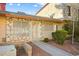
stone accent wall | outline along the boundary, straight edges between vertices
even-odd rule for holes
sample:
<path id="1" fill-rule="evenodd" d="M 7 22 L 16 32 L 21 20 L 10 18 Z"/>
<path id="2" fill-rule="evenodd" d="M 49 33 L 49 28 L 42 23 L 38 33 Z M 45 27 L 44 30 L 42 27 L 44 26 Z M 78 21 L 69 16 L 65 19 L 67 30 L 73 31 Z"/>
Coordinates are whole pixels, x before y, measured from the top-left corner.
<path id="1" fill-rule="evenodd" d="M 30 41 L 29 36 L 29 27 L 30 29 L 29 21 L 25 20 L 25 19 L 11 18 L 7 18 L 7 22 L 6 29 L 7 33 L 6 31 L 6 41 L 9 42 L 17 43 L 26 42 Z"/>

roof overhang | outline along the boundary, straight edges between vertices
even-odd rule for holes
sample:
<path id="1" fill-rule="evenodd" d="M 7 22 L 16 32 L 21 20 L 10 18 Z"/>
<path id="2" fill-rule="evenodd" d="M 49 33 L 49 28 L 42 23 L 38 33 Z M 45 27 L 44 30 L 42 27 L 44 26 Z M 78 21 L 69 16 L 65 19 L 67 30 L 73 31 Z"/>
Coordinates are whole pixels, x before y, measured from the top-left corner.
<path id="1" fill-rule="evenodd" d="M 38 21 L 46 21 L 58 23 L 64 23 L 64 21 L 59 19 L 51 19 L 47 17 L 34 16 L 30 15 L 20 15 L 8 13 L 0 13 L 0 16 L 11 17 L 15 18 L 19 18 L 28 20 L 32 20 L 35 21 L 33 20 Z"/>

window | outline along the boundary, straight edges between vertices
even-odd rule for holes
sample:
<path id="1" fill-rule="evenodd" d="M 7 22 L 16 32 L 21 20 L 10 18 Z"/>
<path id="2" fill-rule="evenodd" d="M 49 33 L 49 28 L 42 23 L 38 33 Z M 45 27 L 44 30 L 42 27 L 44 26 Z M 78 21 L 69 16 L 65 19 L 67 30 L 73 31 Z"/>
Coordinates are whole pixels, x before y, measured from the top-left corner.
<path id="1" fill-rule="evenodd" d="M 67 9 L 68 13 L 68 16 L 71 16 L 71 6 L 67 6 L 68 11 Z"/>

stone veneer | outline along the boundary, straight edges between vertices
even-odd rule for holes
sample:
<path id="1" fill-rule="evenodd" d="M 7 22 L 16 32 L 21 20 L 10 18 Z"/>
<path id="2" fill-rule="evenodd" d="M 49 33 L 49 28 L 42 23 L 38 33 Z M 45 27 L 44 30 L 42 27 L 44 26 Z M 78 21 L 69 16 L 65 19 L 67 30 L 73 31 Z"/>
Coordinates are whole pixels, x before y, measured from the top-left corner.
<path id="1" fill-rule="evenodd" d="M 19 44 L 26 42 L 28 42 L 34 40 L 44 40 L 42 39 L 47 38 L 52 39 L 52 37 L 51 33 L 56 31 L 56 25 L 60 26 L 61 27 L 57 30 L 61 30 L 63 25 L 60 23 L 57 24 L 57 23 L 47 21 L 43 21 L 29 20 L 21 18 L 9 17 L 5 18 L 7 17 L 0 17 L 1 22 L 0 23 L 0 29 L 1 27 L 0 32 L 1 32 L 0 35 L 0 39 L 2 39 L 2 40 L 0 40 L 1 43 L 3 41 L 2 37 L 3 38 L 6 39 L 4 41 L 8 43 L 12 43 Z M 4 21 L 2 21 L 3 18 Z"/>

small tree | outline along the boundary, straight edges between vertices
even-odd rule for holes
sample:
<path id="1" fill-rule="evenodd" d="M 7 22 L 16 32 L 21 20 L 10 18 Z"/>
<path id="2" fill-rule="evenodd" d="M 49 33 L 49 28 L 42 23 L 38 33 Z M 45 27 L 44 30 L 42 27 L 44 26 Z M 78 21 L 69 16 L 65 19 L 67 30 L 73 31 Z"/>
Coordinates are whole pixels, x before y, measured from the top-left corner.
<path id="1" fill-rule="evenodd" d="M 74 21 L 75 24 L 74 29 L 74 41 L 79 42 L 79 19 L 78 21 Z M 69 32 L 67 33 L 70 35 L 72 35 L 72 32 L 73 28 L 72 30 L 73 26 L 72 23 L 73 25 L 72 21 L 67 20 L 63 20 L 65 21 L 64 29 Z"/>

